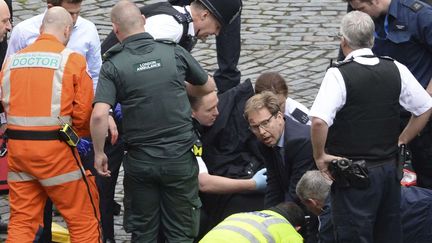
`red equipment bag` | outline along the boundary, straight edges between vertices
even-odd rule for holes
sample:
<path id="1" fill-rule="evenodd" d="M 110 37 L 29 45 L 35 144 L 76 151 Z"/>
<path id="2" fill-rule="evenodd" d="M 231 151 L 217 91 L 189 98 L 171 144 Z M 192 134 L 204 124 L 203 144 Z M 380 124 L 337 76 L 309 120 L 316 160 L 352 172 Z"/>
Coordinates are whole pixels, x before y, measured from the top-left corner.
<path id="1" fill-rule="evenodd" d="M 1 143 L 0 150 L 0 191 L 8 190 L 9 188 L 7 182 L 8 167 L 7 162 L 7 150 L 6 143 L 2 141 L 4 140 L 1 137 L 0 140 L 0 145 Z"/>

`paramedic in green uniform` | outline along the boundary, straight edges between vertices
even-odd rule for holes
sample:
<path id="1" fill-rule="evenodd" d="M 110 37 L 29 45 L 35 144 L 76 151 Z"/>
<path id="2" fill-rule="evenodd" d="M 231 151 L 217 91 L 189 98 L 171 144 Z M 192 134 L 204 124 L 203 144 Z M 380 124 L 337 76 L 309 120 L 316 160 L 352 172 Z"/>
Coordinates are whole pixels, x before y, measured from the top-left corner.
<path id="1" fill-rule="evenodd" d="M 121 42 L 108 51 L 103 64 L 96 93 L 91 121 L 91 130 L 95 153 L 95 168 L 103 176 L 110 176 L 104 149 L 108 120 L 109 109 L 113 108 L 117 102 L 121 104 L 123 115 L 123 129 L 127 152 L 124 162 L 125 177 L 124 182 L 125 197 L 130 200 L 125 224 L 127 231 L 132 232 L 132 242 L 156 242 L 159 228 L 161 226 L 168 242 L 192 242 L 198 232 L 200 201 L 198 195 L 198 166 L 191 149 L 196 139 L 192 125 L 190 105 L 186 93 L 186 83 L 188 91 L 197 96 L 202 96 L 215 90 L 214 81 L 188 52 L 174 43 L 166 41 L 155 41 L 144 29 L 145 19 L 135 4 L 128 1 L 120 1 L 112 8 L 111 17 L 114 32 Z"/>

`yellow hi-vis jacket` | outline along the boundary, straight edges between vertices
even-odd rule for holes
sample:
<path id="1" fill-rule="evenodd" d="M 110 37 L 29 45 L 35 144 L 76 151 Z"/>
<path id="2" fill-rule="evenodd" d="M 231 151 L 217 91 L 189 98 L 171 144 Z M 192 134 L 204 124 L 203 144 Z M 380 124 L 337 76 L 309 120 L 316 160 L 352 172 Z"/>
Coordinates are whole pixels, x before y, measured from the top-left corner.
<path id="1" fill-rule="evenodd" d="M 201 239 L 200 243 L 225 243 L 223 242 L 232 243 L 303 243 L 303 238 L 296 230 L 283 216 L 273 211 L 267 210 L 262 211 L 242 213 L 233 214 L 220 223 Z"/>

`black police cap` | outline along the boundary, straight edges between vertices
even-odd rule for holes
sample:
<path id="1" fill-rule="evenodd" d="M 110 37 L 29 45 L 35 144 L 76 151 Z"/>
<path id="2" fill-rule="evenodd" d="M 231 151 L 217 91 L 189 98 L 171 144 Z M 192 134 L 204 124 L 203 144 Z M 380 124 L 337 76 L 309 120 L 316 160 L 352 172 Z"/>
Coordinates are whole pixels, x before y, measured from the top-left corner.
<path id="1" fill-rule="evenodd" d="M 229 24 L 239 15 L 240 15 L 242 8 L 242 1 L 240 0 L 197 0 L 199 1 L 213 14 L 222 26 L 228 25 Z"/>

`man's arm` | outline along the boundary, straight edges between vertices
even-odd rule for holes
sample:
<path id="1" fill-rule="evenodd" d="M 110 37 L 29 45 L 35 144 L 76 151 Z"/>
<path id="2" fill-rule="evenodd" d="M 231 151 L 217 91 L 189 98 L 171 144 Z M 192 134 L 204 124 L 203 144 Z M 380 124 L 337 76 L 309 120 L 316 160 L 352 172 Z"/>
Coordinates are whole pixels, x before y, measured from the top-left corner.
<path id="1" fill-rule="evenodd" d="M 252 179 L 233 179 L 225 177 L 213 175 L 206 173 L 200 173 L 198 177 L 199 183 L 199 190 L 202 192 L 218 194 L 227 194 L 248 191 L 252 191 L 256 190 L 256 182 Z"/>
<path id="2" fill-rule="evenodd" d="M 95 158 L 94 165 L 99 174 L 103 176 L 110 176 L 110 172 L 108 169 L 108 163 L 107 157 L 104 152 L 104 148 L 108 127 L 108 120 L 110 105 L 105 103 L 96 103 L 94 106 L 90 121 L 90 125 L 91 135 L 93 143 Z"/>
<path id="3" fill-rule="evenodd" d="M 11 33 L 8 43 L 5 59 L 11 55 L 16 53 L 20 50 L 26 47 L 26 43 L 22 43 L 25 42 L 22 38 L 21 27 L 18 25 L 14 27 Z"/>
<path id="4" fill-rule="evenodd" d="M 73 104 L 72 123 L 73 127 L 79 136 L 83 137 L 87 137 L 90 133 L 89 128 L 89 119 L 91 114 L 92 108 L 92 103 L 94 96 L 92 81 L 90 77 L 86 71 L 86 65 L 85 58 L 77 53 L 72 53 L 68 61 L 71 63 L 75 63 L 80 69 L 79 75 L 74 75 L 73 85 L 75 94 Z"/>
<path id="5" fill-rule="evenodd" d="M 203 85 L 194 85 L 188 82 L 186 82 L 186 88 L 188 95 L 198 97 L 203 96 L 210 93 L 211 92 L 216 90 L 216 86 L 213 77 L 209 76 L 208 76 L 207 82 Z"/>
<path id="6" fill-rule="evenodd" d="M 431 116 L 432 109 L 429 109 L 429 110 L 425 112 L 419 116 L 416 116 L 412 115 L 407 125 L 400 135 L 399 138 L 398 144 L 406 144 L 410 142 L 417 134 L 421 132 L 421 131 L 429 120 L 430 114 Z"/>
<path id="7" fill-rule="evenodd" d="M 96 28 L 93 23 L 92 25 L 92 29 L 89 30 L 92 30 L 87 32 L 91 34 L 90 39 L 90 46 L 86 55 L 86 56 L 88 67 L 89 72 L 93 81 L 93 89 L 96 90 L 97 85 L 100 71 L 102 63 L 101 52 L 101 45 L 99 36 Z"/>
<path id="8" fill-rule="evenodd" d="M 199 169 L 199 173 L 198 177 L 199 183 L 199 189 L 201 192 L 219 194 L 227 194 L 247 191 L 262 190 L 266 189 L 266 182 L 267 176 L 265 175 L 266 169 L 262 169 L 255 174 L 252 178 L 248 179 L 233 179 L 225 177 L 214 175 L 209 174 L 208 170 L 206 165 L 200 156 L 197 156 L 197 161 Z"/>
<path id="9" fill-rule="evenodd" d="M 432 96 L 432 79 L 431 79 L 428 84 L 427 88 L 426 89 L 427 93 Z"/>
<path id="10" fill-rule="evenodd" d="M 328 170 L 329 163 L 334 159 L 340 158 L 335 156 L 330 155 L 325 152 L 325 144 L 327 139 L 328 131 L 328 126 L 325 121 L 321 119 L 316 117 L 312 117 L 311 134 L 311 140 L 313 152 L 313 156 L 318 169 L 326 174 L 331 178 L 331 176 Z"/>

